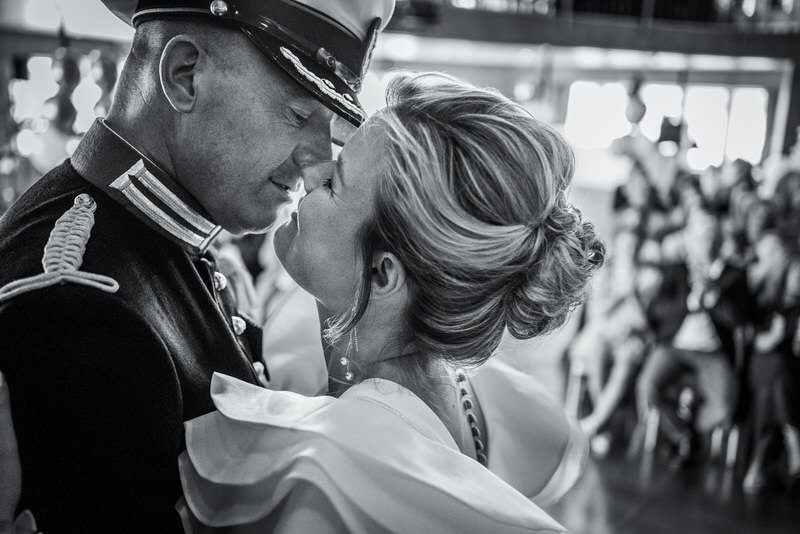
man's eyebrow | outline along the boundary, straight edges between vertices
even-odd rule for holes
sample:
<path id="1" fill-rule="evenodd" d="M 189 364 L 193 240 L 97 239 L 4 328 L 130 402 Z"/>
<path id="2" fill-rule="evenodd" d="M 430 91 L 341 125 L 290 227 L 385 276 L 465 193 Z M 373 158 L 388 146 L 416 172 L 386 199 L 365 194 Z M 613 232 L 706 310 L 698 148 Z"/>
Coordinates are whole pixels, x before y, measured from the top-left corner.
<path id="1" fill-rule="evenodd" d="M 309 115 L 310 115 L 317 111 L 317 108 L 314 101 L 310 101 L 306 99 L 302 98 L 294 98 L 289 100 L 289 104 L 294 107 Z"/>
<path id="2" fill-rule="evenodd" d="M 287 97 L 287 102 L 300 107 L 309 113 L 313 113 L 326 106 L 312 96 L 307 94 L 301 87 L 297 91 L 293 90 Z"/>

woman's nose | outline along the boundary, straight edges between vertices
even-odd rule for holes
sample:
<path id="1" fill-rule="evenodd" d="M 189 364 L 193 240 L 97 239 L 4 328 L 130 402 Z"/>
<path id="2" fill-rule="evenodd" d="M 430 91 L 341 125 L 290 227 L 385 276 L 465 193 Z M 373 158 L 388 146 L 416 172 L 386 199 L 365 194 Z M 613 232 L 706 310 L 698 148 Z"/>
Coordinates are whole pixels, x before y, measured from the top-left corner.
<path id="1" fill-rule="evenodd" d="M 309 193 L 315 189 L 327 178 L 331 178 L 335 170 L 335 159 L 303 165 L 301 169 L 301 174 L 303 179 L 304 187 L 307 193 Z"/>
<path id="2" fill-rule="evenodd" d="M 292 160 L 299 168 L 307 165 L 330 160 L 332 156 L 332 148 L 330 142 L 330 137 L 326 143 L 307 143 L 301 146 L 296 147 L 292 154 Z"/>

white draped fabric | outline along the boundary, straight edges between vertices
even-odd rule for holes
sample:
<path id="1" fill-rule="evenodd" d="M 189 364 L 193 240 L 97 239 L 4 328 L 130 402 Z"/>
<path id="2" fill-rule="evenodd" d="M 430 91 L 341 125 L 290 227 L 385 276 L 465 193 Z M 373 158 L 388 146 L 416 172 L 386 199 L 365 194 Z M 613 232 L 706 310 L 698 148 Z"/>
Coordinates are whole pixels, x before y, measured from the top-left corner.
<path id="1" fill-rule="evenodd" d="M 234 532 L 270 532 L 275 528 L 276 514 L 294 490 L 310 486 L 329 503 L 327 522 L 342 531 L 358 533 L 395 532 L 419 533 L 432 532 L 478 533 L 565 532 L 561 526 L 517 490 L 477 462 L 461 453 L 443 424 L 423 401 L 400 385 L 381 379 L 371 379 L 355 385 L 338 399 L 326 396 L 308 397 L 292 392 L 266 390 L 217 373 L 212 380 L 212 397 L 218 410 L 186 423 L 187 450 L 179 459 L 185 498 L 178 506 L 188 532 L 214 531 L 205 527 L 237 527 Z"/>
<path id="2" fill-rule="evenodd" d="M 561 403 L 549 395 L 534 378 L 493 357 L 470 374 L 470 381 L 481 407 L 487 428 L 489 469 L 520 492 L 542 506 L 553 503 L 565 494 L 575 483 L 583 470 L 588 453 L 588 442 L 575 420 L 567 417 Z"/>

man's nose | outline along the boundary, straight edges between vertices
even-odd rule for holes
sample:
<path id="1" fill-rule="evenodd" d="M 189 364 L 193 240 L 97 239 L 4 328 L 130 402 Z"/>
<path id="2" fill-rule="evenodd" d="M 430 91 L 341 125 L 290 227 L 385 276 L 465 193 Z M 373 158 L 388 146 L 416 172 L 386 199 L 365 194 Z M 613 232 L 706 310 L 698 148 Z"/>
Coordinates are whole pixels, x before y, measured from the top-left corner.
<path id="1" fill-rule="evenodd" d="M 335 160 L 328 160 L 305 165 L 301 169 L 301 173 L 306 193 L 309 193 L 318 187 L 319 187 L 326 178 L 331 178 L 335 170 L 336 164 Z"/>
<path id="2" fill-rule="evenodd" d="M 292 156 L 294 162 L 298 167 L 302 168 L 306 165 L 328 160 L 332 159 L 331 122 L 330 118 L 331 112 L 324 110 L 319 110 L 310 117 L 308 125 L 303 132 L 305 137 L 303 141 L 294 151 Z"/>

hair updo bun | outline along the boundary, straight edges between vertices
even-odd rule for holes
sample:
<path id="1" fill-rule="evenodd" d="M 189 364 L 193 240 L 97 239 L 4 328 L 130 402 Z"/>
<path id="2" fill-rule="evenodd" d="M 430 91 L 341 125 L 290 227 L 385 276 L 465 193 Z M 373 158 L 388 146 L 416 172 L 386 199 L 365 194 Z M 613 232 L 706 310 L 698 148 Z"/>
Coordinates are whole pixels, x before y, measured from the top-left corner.
<path id="1" fill-rule="evenodd" d="M 395 253 L 405 268 L 410 297 L 405 316 L 410 344 L 427 353 L 437 354 L 460 365 L 480 364 L 495 350 L 506 328 L 517 338 L 530 338 L 558 327 L 582 299 L 588 279 L 603 262 L 604 248 L 593 229 L 565 199 L 574 171 L 574 155 L 562 136 L 549 126 L 533 118 L 526 110 L 494 91 L 479 89 L 444 75 L 433 73 L 395 76 L 387 91 L 388 107 L 377 115 L 388 133 L 387 163 L 377 181 L 373 213 L 362 229 L 360 236 L 365 267 L 356 314 L 331 328 L 332 340 L 344 334 L 357 323 L 368 304 L 371 257 L 381 249 Z"/>
<path id="2" fill-rule="evenodd" d="M 603 263 L 605 248 L 597 236 L 591 223 L 582 219 L 580 211 L 569 205 L 557 206 L 540 227 L 531 230 L 533 244 L 529 248 L 532 261 L 529 269 L 520 273 L 516 282 L 510 285 L 505 307 L 507 329 L 517 339 L 526 339 L 547 333 L 563 324 L 569 312 L 583 301 L 586 281 Z"/>

